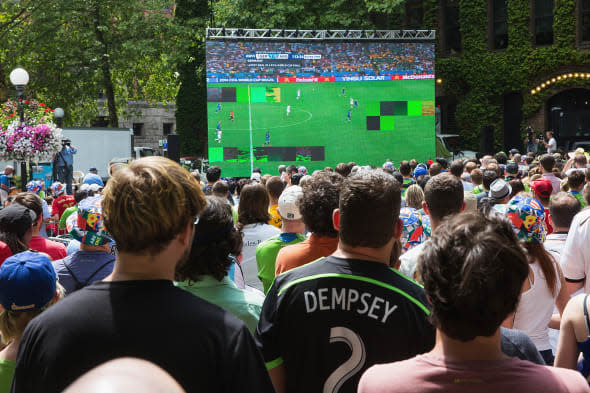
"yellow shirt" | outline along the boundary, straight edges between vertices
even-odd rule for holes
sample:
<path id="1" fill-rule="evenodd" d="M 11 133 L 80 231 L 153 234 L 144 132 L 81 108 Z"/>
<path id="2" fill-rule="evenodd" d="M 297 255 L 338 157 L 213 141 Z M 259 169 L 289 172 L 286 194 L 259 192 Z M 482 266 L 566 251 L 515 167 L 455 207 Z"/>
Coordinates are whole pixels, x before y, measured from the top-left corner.
<path id="1" fill-rule="evenodd" d="M 276 205 L 271 205 L 269 208 L 269 214 L 271 215 L 271 219 L 268 222 L 269 225 L 272 225 L 280 229 L 282 228 L 282 219 L 279 214 L 277 210 L 278 206 L 278 204 L 274 204 Z"/>

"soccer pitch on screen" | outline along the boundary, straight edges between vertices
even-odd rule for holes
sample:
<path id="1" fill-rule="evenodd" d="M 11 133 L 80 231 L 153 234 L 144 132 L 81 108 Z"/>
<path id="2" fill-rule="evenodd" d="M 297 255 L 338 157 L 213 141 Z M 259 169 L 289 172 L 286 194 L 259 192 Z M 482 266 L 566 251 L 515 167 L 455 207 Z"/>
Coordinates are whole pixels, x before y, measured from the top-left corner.
<path id="1" fill-rule="evenodd" d="M 361 165 L 381 166 L 388 158 L 397 164 L 400 160 L 413 158 L 422 161 L 435 157 L 434 112 L 434 79 L 358 81 L 338 82 L 328 77 L 315 78 L 313 82 L 297 83 L 295 79 L 277 77 L 276 83 L 208 83 L 208 132 L 209 164 L 221 166 L 223 176 L 249 176 L 251 167 L 260 167 L 263 173 L 277 174 L 278 164 L 303 165 L 310 171 L 328 166 L 335 167 L 338 163 L 354 161 Z"/>

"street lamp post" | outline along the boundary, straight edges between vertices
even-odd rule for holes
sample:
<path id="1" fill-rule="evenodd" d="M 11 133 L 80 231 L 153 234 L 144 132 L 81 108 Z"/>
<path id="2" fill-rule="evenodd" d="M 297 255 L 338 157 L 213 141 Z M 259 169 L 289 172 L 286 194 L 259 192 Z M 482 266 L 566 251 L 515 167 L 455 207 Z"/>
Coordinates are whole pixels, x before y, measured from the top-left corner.
<path id="1" fill-rule="evenodd" d="M 58 107 L 54 111 L 54 116 L 56 120 L 56 124 L 58 128 L 62 128 L 62 121 L 65 114 L 63 109 Z"/>
<path id="2" fill-rule="evenodd" d="M 61 128 L 62 126 L 62 121 L 65 114 L 64 110 L 59 107 L 54 110 L 54 116 L 56 120 L 57 126 L 57 127 Z M 53 182 L 58 181 L 57 166 L 57 156 L 54 156 L 52 164 L 52 180 Z"/>
<path id="3" fill-rule="evenodd" d="M 21 124 L 25 122 L 24 115 L 24 109 L 22 105 L 22 98 L 24 91 L 25 86 L 29 83 L 29 76 L 27 71 L 22 68 L 16 68 L 11 72 L 9 77 L 11 82 L 15 87 L 17 94 L 17 108 Z M 26 191 L 26 184 L 28 179 L 27 172 L 27 163 L 23 161 L 21 164 L 21 187 L 22 191 Z"/>

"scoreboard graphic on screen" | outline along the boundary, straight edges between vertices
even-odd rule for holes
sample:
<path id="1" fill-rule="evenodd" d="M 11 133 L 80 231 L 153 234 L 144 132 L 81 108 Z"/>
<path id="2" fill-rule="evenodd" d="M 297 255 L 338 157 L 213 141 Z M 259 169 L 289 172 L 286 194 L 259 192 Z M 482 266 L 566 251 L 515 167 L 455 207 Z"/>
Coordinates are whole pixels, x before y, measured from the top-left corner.
<path id="1" fill-rule="evenodd" d="M 344 162 L 354 161 L 360 164 L 381 166 L 387 158 L 398 162 L 403 159 L 427 160 L 435 157 L 434 108 L 434 42 L 376 41 L 283 41 L 214 39 L 206 42 L 207 62 L 208 140 L 210 165 L 220 165 L 224 176 L 249 176 L 252 166 L 260 167 L 265 173 L 276 173 L 278 164 L 304 164 L 309 171 Z"/>

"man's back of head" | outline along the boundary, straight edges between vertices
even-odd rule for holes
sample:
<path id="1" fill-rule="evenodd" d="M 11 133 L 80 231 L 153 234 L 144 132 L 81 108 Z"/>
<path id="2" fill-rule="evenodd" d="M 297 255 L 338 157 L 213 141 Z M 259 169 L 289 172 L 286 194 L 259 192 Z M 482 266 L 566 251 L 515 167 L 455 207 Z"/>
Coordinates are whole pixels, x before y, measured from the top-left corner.
<path id="1" fill-rule="evenodd" d="M 344 178 L 336 173 L 320 172 L 312 176 L 311 180 L 303 185 L 303 196 L 299 201 L 299 208 L 308 230 L 317 236 L 336 237 L 339 232 L 333 227 L 332 220 L 332 214 L 334 209 L 338 208 L 340 193 Z"/>
<path id="2" fill-rule="evenodd" d="M 585 174 L 581 171 L 577 170 L 573 170 L 568 176 L 567 179 L 569 188 L 572 190 L 576 191 L 580 191 L 584 184 L 585 180 Z"/>
<path id="3" fill-rule="evenodd" d="M 425 202 L 431 219 L 438 221 L 449 215 L 458 213 L 463 209 L 464 195 L 463 186 L 459 178 L 448 174 L 441 174 L 430 179 L 426 185 L 425 192 Z"/>
<path id="4" fill-rule="evenodd" d="M 484 216 L 479 213 L 463 213 L 452 218 L 445 222 L 425 246 L 422 256 L 422 277 L 426 292 L 432 304 L 432 320 L 437 328 L 449 338 L 463 342 L 472 340 L 479 336 L 488 337 L 495 334 L 506 317 L 516 309 L 522 285 L 529 271 L 526 253 L 519 244 L 509 222 L 496 215 Z"/>
<path id="5" fill-rule="evenodd" d="M 340 241 L 348 246 L 356 247 L 382 248 L 394 237 L 394 230 L 399 217 L 401 198 L 400 184 L 390 175 L 378 170 L 363 170 L 345 180 L 340 196 L 339 208 L 340 216 L 339 229 Z"/>
<path id="6" fill-rule="evenodd" d="M 287 174 L 290 175 L 297 173 L 298 173 L 298 169 L 297 166 L 293 165 L 289 165 L 286 169 Z"/>
<path id="7" fill-rule="evenodd" d="M 228 182 L 224 181 L 216 181 L 212 188 L 212 194 L 219 197 L 226 198 L 228 194 L 229 190 Z"/>
<path id="8" fill-rule="evenodd" d="M 553 224 L 554 230 L 569 230 L 572 221 L 574 217 L 581 209 L 581 204 L 572 194 L 565 192 L 559 192 L 550 199 L 549 209 Z"/>
<path id="9" fill-rule="evenodd" d="M 555 165 L 555 158 L 550 154 L 545 154 L 540 157 L 540 158 L 539 162 L 544 173 L 551 173 Z"/>
<path id="10" fill-rule="evenodd" d="M 484 189 L 489 191 L 490 187 L 494 180 L 498 179 L 498 174 L 496 171 L 492 170 L 485 170 L 483 173 L 483 185 Z"/>
<path id="11" fill-rule="evenodd" d="M 575 167 L 580 168 L 586 168 L 588 163 L 587 158 L 585 154 L 576 154 L 574 158 Z"/>
<path id="12" fill-rule="evenodd" d="M 169 159 L 154 156 L 138 160 L 119 171 L 110 179 L 105 188 L 102 206 L 105 225 L 116 242 L 118 251 L 132 254 L 153 255 L 162 251 L 172 239 L 185 230 L 189 222 L 193 222 L 207 202 L 199 186 L 190 173 Z"/>
<path id="13" fill-rule="evenodd" d="M 483 173 L 481 169 L 475 168 L 470 173 L 471 182 L 475 185 L 481 185 L 483 182 Z"/>
<path id="14" fill-rule="evenodd" d="M 437 162 L 436 162 L 432 164 L 429 169 L 429 174 L 432 178 L 433 177 L 441 173 L 442 171 L 442 166 Z"/>
<path id="15" fill-rule="evenodd" d="M 274 176 L 267 180 L 265 186 L 269 195 L 269 199 L 271 200 L 271 204 L 276 204 L 281 194 L 285 188 L 285 185 L 279 176 Z"/>
<path id="16" fill-rule="evenodd" d="M 463 172 L 464 166 L 462 161 L 460 160 L 457 160 L 453 161 L 450 167 L 450 173 L 455 176 L 457 177 L 461 177 L 461 175 Z"/>
<path id="17" fill-rule="evenodd" d="M 221 175 L 221 169 L 217 166 L 212 166 L 207 169 L 206 176 L 206 178 L 208 183 L 213 183 L 219 180 Z"/>
<path id="18" fill-rule="evenodd" d="M 405 177 L 409 177 L 411 173 L 411 169 L 410 165 L 408 161 L 402 161 L 400 164 L 399 168 L 399 172 Z"/>

